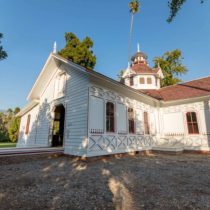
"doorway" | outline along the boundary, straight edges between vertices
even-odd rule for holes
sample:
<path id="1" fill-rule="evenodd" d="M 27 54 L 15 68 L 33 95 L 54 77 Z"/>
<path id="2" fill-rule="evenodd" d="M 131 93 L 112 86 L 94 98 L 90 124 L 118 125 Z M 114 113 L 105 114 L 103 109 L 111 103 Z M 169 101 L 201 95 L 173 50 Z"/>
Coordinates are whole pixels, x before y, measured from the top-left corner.
<path id="1" fill-rule="evenodd" d="M 65 109 L 63 105 L 59 105 L 55 107 L 54 114 L 53 126 L 52 133 L 52 147 L 59 147 L 63 146 L 64 129 L 65 115 Z"/>

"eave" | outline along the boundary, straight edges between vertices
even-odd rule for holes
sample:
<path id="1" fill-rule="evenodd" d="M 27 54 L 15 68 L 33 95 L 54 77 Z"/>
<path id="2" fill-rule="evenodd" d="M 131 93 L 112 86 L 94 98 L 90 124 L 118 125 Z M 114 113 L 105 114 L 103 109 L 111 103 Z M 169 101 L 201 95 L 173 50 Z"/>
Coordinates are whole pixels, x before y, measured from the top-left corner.
<path id="1" fill-rule="evenodd" d="M 37 105 L 39 104 L 39 100 L 32 100 L 34 101 L 30 101 L 24 108 L 23 107 L 19 113 L 18 112 L 16 116 L 19 117 L 20 117 L 27 113 L 28 112 Z"/>

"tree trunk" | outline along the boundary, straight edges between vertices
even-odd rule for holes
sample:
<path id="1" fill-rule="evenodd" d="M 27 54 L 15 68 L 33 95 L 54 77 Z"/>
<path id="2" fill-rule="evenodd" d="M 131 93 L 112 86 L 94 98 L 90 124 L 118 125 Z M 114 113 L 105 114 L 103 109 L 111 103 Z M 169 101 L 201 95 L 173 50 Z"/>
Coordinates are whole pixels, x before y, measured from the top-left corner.
<path id="1" fill-rule="evenodd" d="M 131 57 L 130 55 L 131 45 L 132 32 L 133 28 L 133 16 L 134 18 L 133 12 L 131 16 L 130 30 L 129 38 L 128 49 L 128 63 L 130 63 Z"/>

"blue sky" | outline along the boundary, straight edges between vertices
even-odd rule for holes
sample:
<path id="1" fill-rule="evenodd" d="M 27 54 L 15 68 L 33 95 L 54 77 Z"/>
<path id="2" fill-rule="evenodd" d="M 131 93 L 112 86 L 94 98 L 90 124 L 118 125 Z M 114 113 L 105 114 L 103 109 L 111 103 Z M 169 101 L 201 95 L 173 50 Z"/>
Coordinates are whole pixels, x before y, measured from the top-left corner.
<path id="1" fill-rule="evenodd" d="M 81 39 L 88 35 L 94 42 L 94 52 L 97 57 L 97 63 L 95 70 L 115 79 L 118 71 L 127 67 L 127 51 L 130 16 L 128 9 L 129 0 L 109 0 L 105 1 L 91 0 L 30 0 L 26 1 L 22 0 L 0 0 L 0 32 L 4 33 L 3 45 L 9 55 L 8 59 L 0 62 L 0 109 L 5 109 L 18 106 L 22 107 L 27 103 L 26 98 L 41 69 L 49 54 L 52 50 L 53 42 L 57 40 L 58 50 L 65 46 L 64 37 L 64 32 L 74 32 Z M 210 0 L 200 6 L 199 0 L 188 0 L 172 24 L 166 22 L 169 12 L 167 5 L 167 0 L 142 0 L 142 4 L 141 11 L 134 17 L 134 28 L 132 42 L 132 53 L 136 52 L 136 43 L 139 42 L 141 50 L 148 55 L 150 65 L 153 65 L 152 61 L 154 57 L 162 55 L 165 51 L 179 48 L 183 52 L 184 62 L 189 71 L 182 79 L 185 81 L 210 75 Z"/>

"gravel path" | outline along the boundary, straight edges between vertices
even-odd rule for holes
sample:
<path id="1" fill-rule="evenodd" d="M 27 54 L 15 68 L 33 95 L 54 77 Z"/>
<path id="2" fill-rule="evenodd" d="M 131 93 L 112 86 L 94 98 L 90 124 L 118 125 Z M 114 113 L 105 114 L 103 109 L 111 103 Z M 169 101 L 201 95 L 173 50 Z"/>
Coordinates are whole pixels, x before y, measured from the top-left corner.
<path id="1" fill-rule="evenodd" d="M 187 154 L 181 155 L 162 155 L 158 155 L 142 156 L 138 155 L 134 156 L 126 156 L 119 158 L 107 158 L 86 162 L 67 156 L 40 155 L 0 158 L 0 210 L 18 209 L 20 210 L 31 209 L 53 209 L 58 210 L 91 209 L 124 209 L 128 210 L 143 209 L 210 209 L 210 156 L 206 155 L 191 155 Z"/>

